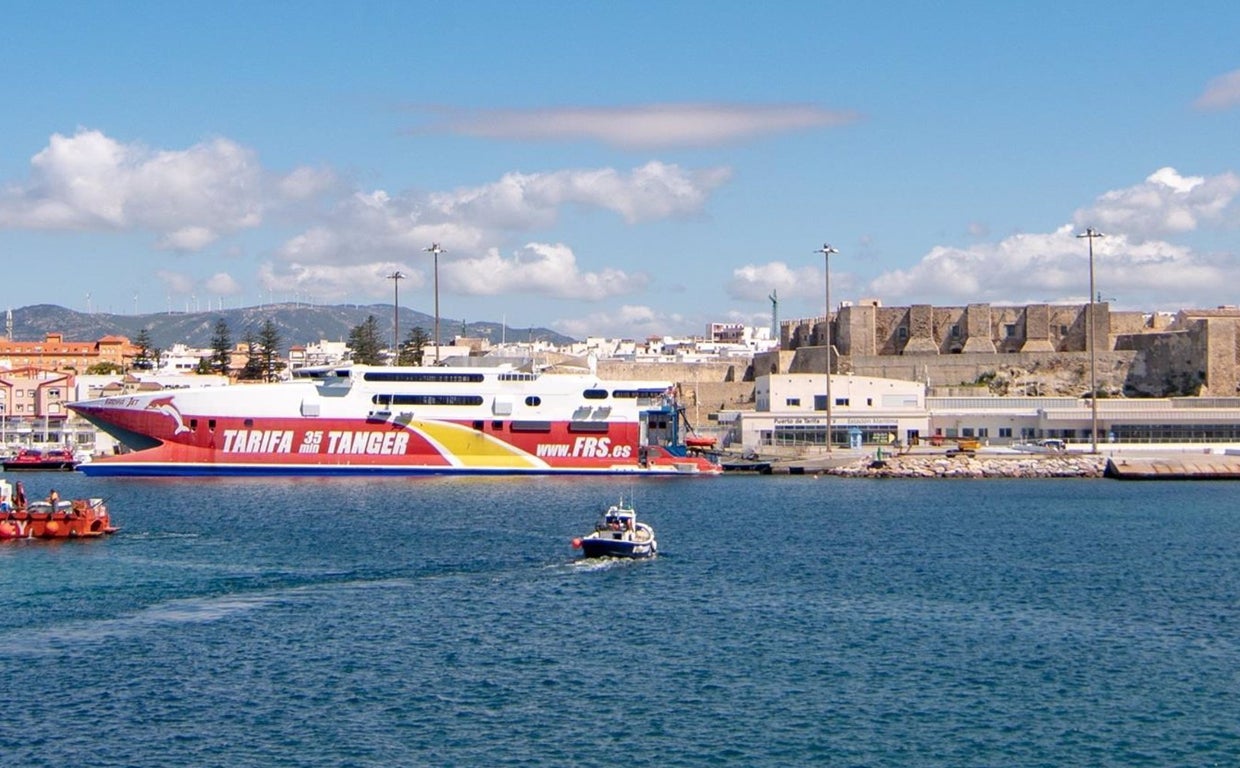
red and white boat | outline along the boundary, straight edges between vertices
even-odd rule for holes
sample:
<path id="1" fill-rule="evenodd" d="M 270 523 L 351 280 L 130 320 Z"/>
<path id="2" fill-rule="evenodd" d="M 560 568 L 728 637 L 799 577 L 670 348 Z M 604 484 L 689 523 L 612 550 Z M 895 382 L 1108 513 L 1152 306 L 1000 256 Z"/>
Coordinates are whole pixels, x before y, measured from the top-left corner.
<path id="1" fill-rule="evenodd" d="M 556 474 L 561 473 L 718 474 L 719 464 L 698 452 L 688 452 L 680 438 L 681 416 L 670 381 L 602 381 L 592 374 L 529 374 L 509 364 L 499 366 L 397 367 L 348 366 L 299 370 L 289 382 L 161 391 L 75 402 L 69 407 L 116 438 L 133 452 L 95 459 L 78 467 L 87 475 L 224 475 L 441 474 Z"/>
<path id="2" fill-rule="evenodd" d="M 27 501 L 21 482 L 14 487 L 0 479 L 0 540 L 96 538 L 112 534 L 118 530 L 112 523 L 103 498 L 60 500 L 53 490 L 49 498 Z"/>
<path id="3" fill-rule="evenodd" d="M 23 448 L 14 456 L 4 460 L 2 464 L 4 471 L 69 471 L 74 469 L 78 463 L 72 451 L 65 449 L 55 448 L 44 450 L 36 448 Z"/>

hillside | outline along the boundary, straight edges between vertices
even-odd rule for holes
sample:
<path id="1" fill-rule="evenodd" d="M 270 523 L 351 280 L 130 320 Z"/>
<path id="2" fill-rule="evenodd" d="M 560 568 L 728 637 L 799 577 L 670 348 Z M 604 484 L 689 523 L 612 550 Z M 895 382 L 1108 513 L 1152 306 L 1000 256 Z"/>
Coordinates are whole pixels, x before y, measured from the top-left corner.
<path id="1" fill-rule="evenodd" d="M 209 347 L 217 318 L 223 318 L 228 325 L 233 342 L 241 342 L 248 329 L 256 335 L 268 317 L 276 324 L 285 347 L 322 341 L 345 341 L 351 329 L 365 322 L 368 316 L 374 315 L 385 338 L 390 339 L 393 332 L 393 313 L 391 304 L 322 306 L 299 303 L 285 303 L 243 308 L 201 312 L 174 312 L 132 315 L 80 312 L 54 305 L 34 305 L 12 310 L 12 338 L 17 341 L 40 341 L 49 333 L 60 332 L 67 341 L 93 341 L 108 335 L 122 335 L 134 340 L 141 329 L 146 328 L 155 347 L 166 349 L 179 342 L 194 347 Z M 574 339 L 545 328 L 514 328 L 491 322 L 468 322 L 463 328 L 460 320 L 440 318 L 442 341 L 449 342 L 457 335 L 486 338 L 497 344 L 502 340 L 521 341 L 536 338 L 559 344 L 570 343 Z M 424 328 L 429 336 L 433 334 L 434 317 L 402 307 L 400 311 L 400 334 L 403 340 L 415 325 Z"/>

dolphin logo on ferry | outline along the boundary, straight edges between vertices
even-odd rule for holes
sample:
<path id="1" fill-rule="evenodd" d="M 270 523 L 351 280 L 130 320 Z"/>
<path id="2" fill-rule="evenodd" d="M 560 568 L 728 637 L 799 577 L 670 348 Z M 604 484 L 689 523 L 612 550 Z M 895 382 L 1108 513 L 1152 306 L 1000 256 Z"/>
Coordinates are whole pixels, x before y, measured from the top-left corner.
<path id="1" fill-rule="evenodd" d="M 165 397 L 155 398 L 149 401 L 145 408 L 147 410 L 155 410 L 173 419 L 176 425 L 174 432 L 174 436 L 184 432 L 192 431 L 184 424 L 181 414 L 173 403 L 174 396 L 167 396 Z"/>

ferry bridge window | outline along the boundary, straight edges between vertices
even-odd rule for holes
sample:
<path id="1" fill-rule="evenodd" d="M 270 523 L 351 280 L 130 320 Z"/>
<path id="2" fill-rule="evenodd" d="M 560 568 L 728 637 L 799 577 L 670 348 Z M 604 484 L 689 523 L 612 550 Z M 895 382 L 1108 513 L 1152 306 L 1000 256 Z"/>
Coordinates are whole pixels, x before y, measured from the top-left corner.
<path id="1" fill-rule="evenodd" d="M 367 371 L 362 378 L 367 381 L 386 382 L 441 383 L 480 383 L 484 381 L 484 375 L 480 373 L 449 373 L 398 371 Z"/>
<path id="2" fill-rule="evenodd" d="M 372 402 L 378 405 L 413 405 L 476 406 L 483 404 L 483 396 L 457 395 L 423 395 L 401 394 L 379 394 L 372 397 Z"/>
<path id="3" fill-rule="evenodd" d="M 503 431 L 504 421 L 494 420 L 491 425 L 492 431 Z"/>
<path id="4" fill-rule="evenodd" d="M 525 398 L 525 404 L 532 407 L 537 406 L 541 404 L 541 398 L 537 396 L 529 396 Z"/>
<path id="5" fill-rule="evenodd" d="M 659 397 L 665 394 L 667 390 L 663 389 L 652 389 L 642 388 L 644 389 L 630 390 L 620 389 L 612 391 L 612 397 L 619 399 L 646 399 Z"/>
<path id="6" fill-rule="evenodd" d="M 604 389 L 588 389 L 582 392 L 584 399 L 606 399 L 608 396 L 608 391 Z"/>

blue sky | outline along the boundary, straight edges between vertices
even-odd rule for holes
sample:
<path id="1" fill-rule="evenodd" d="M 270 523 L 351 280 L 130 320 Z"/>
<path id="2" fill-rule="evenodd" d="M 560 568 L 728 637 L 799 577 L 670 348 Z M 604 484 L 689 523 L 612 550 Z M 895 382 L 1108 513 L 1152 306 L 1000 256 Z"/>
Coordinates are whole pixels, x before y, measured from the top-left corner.
<path id="1" fill-rule="evenodd" d="M 439 242 L 442 317 L 547 327 L 578 337 L 699 333 L 713 320 L 769 325 L 773 290 L 783 319 L 821 315 L 825 299 L 821 245 L 832 243 L 831 302 L 876 298 L 886 305 L 1085 301 L 1088 291 L 1087 225 L 1108 234 L 1094 248 L 1098 292 L 1119 309 L 1159 310 L 1240 303 L 1240 3 L 1169 3 L 468 2 L 0 3 L 0 256 L 4 262 L 3 302 L 12 307 L 41 303 L 120 313 L 249 306 L 267 302 L 390 303 L 398 270 L 401 306 L 433 311 L 430 243 Z"/>

